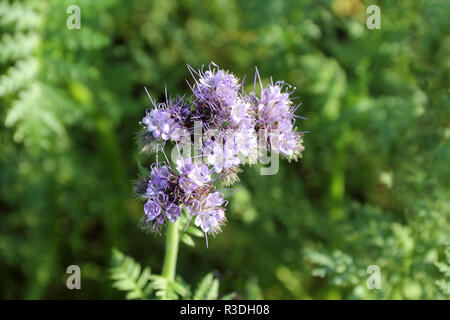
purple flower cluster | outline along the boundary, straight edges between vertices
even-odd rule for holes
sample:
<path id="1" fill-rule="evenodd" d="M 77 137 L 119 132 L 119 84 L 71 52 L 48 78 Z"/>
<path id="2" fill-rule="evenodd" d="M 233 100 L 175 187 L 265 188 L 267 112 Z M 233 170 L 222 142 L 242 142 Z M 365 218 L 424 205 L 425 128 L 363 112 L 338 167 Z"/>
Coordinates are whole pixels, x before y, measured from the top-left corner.
<path id="1" fill-rule="evenodd" d="M 192 93 L 190 100 L 184 98 L 172 100 L 167 99 L 164 103 L 156 104 L 149 95 L 154 108 L 148 111 L 142 120 L 144 141 L 148 144 L 154 143 L 162 147 L 155 150 L 164 152 L 164 146 L 168 141 L 177 145 L 185 143 L 191 144 L 194 139 L 195 124 L 200 121 L 204 137 L 200 145 L 202 161 L 195 161 L 191 158 L 184 159 L 179 156 L 174 170 L 169 163 L 152 165 L 149 176 L 145 177 L 145 191 L 142 195 L 146 200 L 144 207 L 144 224 L 150 225 L 153 231 L 168 222 L 175 222 L 182 214 L 181 208 L 186 208 L 190 222 L 195 216 L 194 224 L 203 230 L 205 234 L 218 232 L 226 220 L 224 195 L 217 190 L 213 183 L 220 180 L 225 184 L 231 184 L 238 180 L 237 175 L 240 170 L 239 165 L 246 163 L 254 164 L 263 152 L 272 151 L 291 159 L 299 158 L 303 150 L 302 137 L 295 127 L 295 112 L 298 108 L 292 101 L 293 88 L 281 81 L 263 86 L 257 70 L 255 77 L 255 89 L 257 78 L 260 84 L 259 95 L 255 91 L 247 94 L 244 90 L 243 83 L 233 74 L 211 63 L 207 71 L 188 68 L 195 81 L 190 86 Z"/>
<path id="2" fill-rule="evenodd" d="M 168 221 L 174 223 L 181 215 L 181 207 L 185 208 L 191 217 L 196 217 L 195 221 L 195 225 L 200 227 L 204 233 L 214 233 L 219 231 L 221 226 L 225 221 L 225 214 L 223 194 L 217 191 L 211 183 L 211 173 L 207 165 L 203 164 L 192 163 L 191 160 L 180 160 L 177 165 L 177 170 L 173 170 L 170 166 L 164 163 L 158 163 L 152 166 L 149 175 L 145 180 L 146 186 L 145 194 L 142 196 L 147 199 L 144 205 L 144 211 L 145 215 L 142 221 L 142 225 L 148 227 L 153 231 L 157 230 Z"/>
<path id="3" fill-rule="evenodd" d="M 228 121 L 231 117 L 232 110 L 238 101 L 238 92 L 241 86 L 237 78 L 232 74 L 220 69 L 214 64 L 211 65 L 218 69 L 216 70 L 211 68 L 205 72 L 201 70 L 197 72 L 190 68 L 191 73 L 194 77 L 195 83 L 192 91 L 200 110 L 208 124 L 213 125 L 220 125 L 224 122 Z M 197 75 L 198 79 L 194 76 Z"/>
<path id="4" fill-rule="evenodd" d="M 189 110 L 190 106 L 186 104 L 182 99 L 175 102 L 173 101 L 168 101 L 165 103 L 161 103 L 155 106 L 155 108 L 151 110 L 147 110 L 146 115 L 142 120 L 146 132 L 152 140 L 158 141 L 159 140 L 164 142 L 169 140 L 173 142 L 181 142 L 190 135 L 185 125 L 190 115 Z"/>
<path id="5" fill-rule="evenodd" d="M 211 173 L 207 165 L 199 163 L 192 163 L 192 159 L 186 159 L 180 158 L 177 162 L 177 169 L 181 176 L 179 180 L 179 184 L 183 191 L 188 195 L 193 194 L 197 189 L 206 185 L 211 181 Z"/>
<path id="6" fill-rule="evenodd" d="M 303 140 L 299 132 L 294 129 L 295 117 L 295 112 L 298 106 L 294 107 L 290 96 L 292 93 L 287 90 L 283 91 L 285 83 L 280 81 L 274 84 L 271 84 L 264 88 L 261 87 L 261 93 L 259 98 L 256 98 L 255 108 L 256 116 L 259 127 L 269 138 L 267 148 L 279 153 L 287 157 L 299 157 L 304 148 L 302 144 Z"/>
<path id="7" fill-rule="evenodd" d="M 151 166 L 150 175 L 147 180 L 147 185 L 144 197 L 148 199 L 144 206 L 145 218 L 144 220 L 152 225 L 153 229 L 165 223 L 166 219 L 172 222 L 175 222 L 181 214 L 181 209 L 177 201 L 176 196 L 175 189 L 177 185 L 174 179 L 174 175 L 167 166 L 162 166 L 158 164 Z"/>

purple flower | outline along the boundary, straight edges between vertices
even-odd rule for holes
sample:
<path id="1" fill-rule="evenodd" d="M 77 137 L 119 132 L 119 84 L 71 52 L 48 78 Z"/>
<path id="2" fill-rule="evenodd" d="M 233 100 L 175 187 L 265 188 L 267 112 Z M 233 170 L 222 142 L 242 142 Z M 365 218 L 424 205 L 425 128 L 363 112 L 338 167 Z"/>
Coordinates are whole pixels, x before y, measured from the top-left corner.
<path id="1" fill-rule="evenodd" d="M 245 122 L 249 124 L 253 121 L 252 120 L 249 115 L 250 107 L 251 107 L 250 103 L 247 102 L 242 99 L 238 98 L 231 106 L 231 123 L 235 126 L 236 126 Z"/>
<path id="2" fill-rule="evenodd" d="M 293 115 L 292 112 L 291 107 L 293 104 L 290 98 L 290 92 L 282 92 L 282 88 L 283 83 L 278 82 L 274 85 L 269 85 L 265 88 L 262 91 L 256 107 L 257 117 L 258 121 L 264 125 L 272 125 L 281 120 L 291 119 Z"/>
<path id="3" fill-rule="evenodd" d="M 145 132 L 139 136 L 144 144 L 143 150 L 158 150 L 168 142 L 179 144 L 191 143 L 195 131 L 194 125 L 196 121 L 202 121 L 202 129 L 206 130 L 201 146 L 194 146 L 201 149 L 204 163 L 194 163 L 191 158 L 185 159 L 179 158 L 176 163 L 176 171 L 166 164 L 156 164 L 151 167 L 149 176 L 141 178 L 136 184 L 136 193 L 147 200 L 144 206 L 143 224 L 157 230 L 167 221 L 174 223 L 180 218 L 182 205 L 186 208 L 194 222 L 205 234 L 218 232 L 226 220 L 224 195 L 216 190 L 213 182 L 219 180 L 227 186 L 239 181 L 238 173 L 242 171 L 239 166 L 247 162 L 253 164 L 264 149 L 271 150 L 291 159 L 299 158 L 303 150 L 302 137 L 295 127 L 295 107 L 292 102 L 290 86 L 280 81 L 263 87 L 261 82 L 261 91 L 258 96 L 254 91 L 248 95 L 244 92 L 243 85 L 233 74 L 211 63 L 208 71 L 196 71 L 188 67 L 195 81 L 191 89 L 193 95 L 189 98 L 168 99 L 167 94 L 165 103 L 155 104 L 151 98 L 154 107 L 142 120 Z"/>
<path id="4" fill-rule="evenodd" d="M 239 87 L 238 79 L 232 74 L 220 69 L 215 64 L 214 66 L 218 69 L 211 69 L 202 74 L 198 80 L 196 87 L 194 91 L 194 95 L 202 100 L 221 105 L 231 106 L 237 98 Z"/>
<path id="5" fill-rule="evenodd" d="M 190 120 L 191 120 L 195 113 L 191 109 L 192 105 L 189 104 L 185 102 L 183 98 L 179 98 L 179 99 L 169 101 L 168 104 L 168 111 L 169 111 L 172 118 L 180 124 L 186 127 L 190 126 L 189 125 Z"/>
<path id="6" fill-rule="evenodd" d="M 164 217 L 162 214 L 162 210 L 159 204 L 154 201 L 150 199 L 148 199 L 144 206 L 144 210 L 145 214 L 148 219 L 148 220 L 156 222 L 158 224 L 163 224 L 165 221 Z"/>
<path id="7" fill-rule="evenodd" d="M 154 138 L 159 139 L 168 140 L 170 132 L 172 121 L 174 120 L 170 119 L 170 114 L 162 109 L 155 109 L 150 111 L 142 120 L 142 123 L 147 126 L 147 130 L 152 134 Z"/>
<path id="8" fill-rule="evenodd" d="M 186 159 L 180 158 L 177 162 L 177 169 L 181 176 L 181 183 L 184 191 L 190 193 L 195 188 L 205 185 L 211 181 L 211 173 L 207 165 L 202 163 L 192 163 L 191 159 Z"/>
<path id="9" fill-rule="evenodd" d="M 173 223 L 179 218 L 181 214 L 181 210 L 180 206 L 169 202 L 166 206 L 165 209 L 165 213 L 168 219 Z"/>
<path id="10" fill-rule="evenodd" d="M 168 167 L 156 165 L 151 168 L 150 178 L 148 184 L 147 191 L 147 195 L 149 195 L 153 194 L 158 191 L 165 190 L 169 185 L 169 171 Z"/>
<path id="11" fill-rule="evenodd" d="M 195 73 L 199 78 L 195 80 L 195 84 L 192 90 L 201 114 L 201 119 L 209 125 L 220 127 L 225 123 L 231 122 L 231 118 L 232 108 L 236 103 L 238 99 L 238 93 L 241 86 L 238 79 L 232 74 L 227 71 L 221 69 L 213 63 L 211 63 L 209 70 L 204 73 L 201 69 L 197 72 L 190 68 L 191 73 Z"/>
<path id="12" fill-rule="evenodd" d="M 255 163 L 257 159 L 258 153 L 258 148 L 257 135 L 255 130 L 253 126 L 246 127 L 248 126 L 244 125 L 235 130 L 234 136 L 234 140 L 236 148 L 237 153 L 242 156 L 246 158 L 250 163 Z"/>
<path id="13" fill-rule="evenodd" d="M 275 84 L 271 84 L 261 90 L 260 98 L 256 100 L 256 106 L 255 110 L 258 123 L 260 130 L 269 136 L 267 148 L 279 153 L 289 158 L 295 158 L 301 155 L 303 149 L 302 140 L 299 133 L 295 131 L 293 123 L 295 122 L 294 114 L 295 110 L 290 95 L 293 93 L 286 90 L 282 92 L 285 82 L 276 82 Z"/>
<path id="14" fill-rule="evenodd" d="M 202 151 L 204 158 L 208 165 L 212 166 L 214 172 L 218 173 L 222 171 L 224 162 L 223 157 L 223 146 L 222 142 L 209 140 L 205 142 L 204 146 Z"/>
<path id="15" fill-rule="evenodd" d="M 195 225 L 201 228 L 203 232 L 208 233 L 214 233 L 220 231 L 220 226 L 226 221 L 225 214 L 225 210 L 222 206 L 225 202 L 221 193 L 217 192 L 213 192 L 208 194 L 206 198 L 201 200 L 194 205 L 191 209 L 191 214 L 196 217 L 195 221 Z"/>
<path id="16" fill-rule="evenodd" d="M 142 120 L 142 122 L 155 139 L 170 140 L 175 142 L 180 141 L 182 137 L 186 136 L 186 130 L 179 125 L 171 116 L 171 113 L 166 109 L 164 103 L 162 107 L 155 109 L 151 110 Z"/>
<path id="17" fill-rule="evenodd" d="M 238 156 L 238 151 L 236 143 L 234 137 L 229 136 L 226 140 L 224 145 L 223 162 L 223 167 L 227 169 L 233 166 L 237 166 L 240 164 L 240 160 Z"/>
<path id="18" fill-rule="evenodd" d="M 148 200 L 144 206 L 144 210 L 146 217 L 149 221 L 155 222 L 162 225 L 165 221 L 166 216 L 171 222 L 175 222 L 181 214 L 180 204 L 175 196 L 175 189 L 176 185 L 169 180 L 175 175 L 167 165 L 157 164 L 151 167 L 150 174 L 148 181 L 147 188 L 145 196 Z"/>
<path id="19" fill-rule="evenodd" d="M 240 164 L 240 160 L 238 154 L 234 138 L 232 134 L 232 129 L 228 133 L 227 138 L 220 138 L 213 141 L 212 140 L 205 142 L 203 150 L 203 154 L 207 163 L 212 166 L 213 170 L 217 173 L 221 172 L 223 170 Z"/>

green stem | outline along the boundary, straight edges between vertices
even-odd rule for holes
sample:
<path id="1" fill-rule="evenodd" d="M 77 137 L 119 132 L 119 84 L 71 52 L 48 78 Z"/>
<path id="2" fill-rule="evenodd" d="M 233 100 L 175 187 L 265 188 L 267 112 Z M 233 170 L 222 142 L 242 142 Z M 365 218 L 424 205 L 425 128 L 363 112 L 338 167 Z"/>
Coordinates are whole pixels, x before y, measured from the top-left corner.
<path id="1" fill-rule="evenodd" d="M 179 236 L 180 238 L 178 227 L 179 222 L 178 221 L 174 223 L 169 222 L 167 231 L 166 240 L 165 256 L 162 271 L 162 276 L 168 280 L 171 281 L 175 279 L 176 268 L 177 258 L 179 243 Z"/>

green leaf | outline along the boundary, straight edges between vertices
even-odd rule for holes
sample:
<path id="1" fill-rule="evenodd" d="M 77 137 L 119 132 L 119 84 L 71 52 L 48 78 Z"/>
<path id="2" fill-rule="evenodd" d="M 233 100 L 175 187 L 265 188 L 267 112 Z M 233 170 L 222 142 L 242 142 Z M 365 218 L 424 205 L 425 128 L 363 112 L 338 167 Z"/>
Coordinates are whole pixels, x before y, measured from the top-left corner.
<path id="1" fill-rule="evenodd" d="M 178 277 L 176 281 L 174 281 L 170 282 L 170 288 L 177 294 L 182 297 L 187 297 L 189 294 L 190 293 L 189 286 L 181 280 L 182 279 Z"/>
<path id="2" fill-rule="evenodd" d="M 150 283 L 151 275 L 150 269 L 147 267 L 141 272 L 142 268 L 140 264 L 130 257 L 125 255 L 117 249 L 113 249 L 110 271 L 110 278 L 114 281 L 112 286 L 119 290 L 124 291 L 129 291 L 126 296 L 127 299 L 144 299 L 149 297 L 152 292 L 153 288 L 152 284 Z"/>
<path id="3" fill-rule="evenodd" d="M 189 234 L 183 233 L 181 236 L 181 241 L 187 245 L 191 247 L 195 247 L 195 243 L 191 236 L 187 235 Z"/>
<path id="4" fill-rule="evenodd" d="M 200 282 L 194 294 L 193 299 L 196 300 L 202 300 L 206 299 L 208 292 L 213 283 L 214 278 L 212 273 L 208 273 Z"/>
<path id="5" fill-rule="evenodd" d="M 227 294 L 222 297 L 221 300 L 233 300 L 236 296 L 237 295 L 233 292 L 228 294 Z"/>
<path id="6" fill-rule="evenodd" d="M 188 233 L 193 236 L 201 238 L 205 237 L 204 236 L 204 232 L 203 232 L 198 228 L 194 226 L 190 225 L 186 230 L 186 233 Z"/>
<path id="7" fill-rule="evenodd" d="M 206 294 L 205 300 L 214 300 L 218 298 L 219 282 L 219 280 L 218 279 L 214 279 L 211 286 L 208 290 Z"/>

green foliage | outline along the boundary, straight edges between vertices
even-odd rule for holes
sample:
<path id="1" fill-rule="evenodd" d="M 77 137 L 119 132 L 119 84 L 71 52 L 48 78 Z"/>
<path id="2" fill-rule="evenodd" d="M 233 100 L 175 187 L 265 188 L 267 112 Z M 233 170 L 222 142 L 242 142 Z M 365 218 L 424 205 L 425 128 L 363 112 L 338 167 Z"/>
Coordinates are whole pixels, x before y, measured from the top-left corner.
<path id="1" fill-rule="evenodd" d="M 306 131 L 304 157 L 297 163 L 281 161 L 278 175 L 261 177 L 258 166 L 244 169 L 237 192 L 229 197 L 228 223 L 205 249 L 203 234 L 192 227 L 182 234 L 177 273 L 190 284 L 202 283 L 203 276 L 214 270 L 217 279 L 205 278 L 214 291 L 201 297 L 216 297 L 215 281 L 220 278 L 221 291 L 234 293 L 236 298 L 296 299 L 309 298 L 448 299 L 448 259 L 444 254 L 450 235 L 450 115 L 448 58 L 450 51 L 449 1 L 441 0 L 377 1 L 381 9 L 381 30 L 367 30 L 365 8 L 373 2 L 358 0 L 274 0 L 222 1 L 74 0 L 22 1 L 0 0 L 0 261 L 1 298 L 54 298 L 59 299 L 124 298 L 111 284 L 107 271 L 112 247 L 119 248 L 157 271 L 163 258 L 163 237 L 147 235 L 136 228 L 142 215 L 142 203 L 132 197 L 130 181 L 136 178 L 137 162 L 145 169 L 153 159 L 144 159 L 133 141 L 139 122 L 149 104 L 143 86 L 161 101 L 165 84 L 174 95 L 186 92 L 186 63 L 198 68 L 211 60 L 243 77 L 247 73 L 247 86 L 253 86 L 251 70 L 257 65 L 264 82 L 283 79 L 295 86 L 302 106 L 297 113 L 310 119 L 296 123 L 300 131 Z M 129 298 L 184 298 L 196 296 L 180 278 L 170 284 L 116 252 L 117 276 Z M 67 290 L 64 280 L 66 267 L 72 264 L 81 266 L 83 290 Z M 66 7 L 72 4 L 81 6 L 81 30 L 66 29 Z M 369 265 L 379 265 L 381 273 L 381 289 L 369 290 L 366 285 Z"/>
<path id="2" fill-rule="evenodd" d="M 441 262 L 436 262 L 435 264 L 436 266 L 442 274 L 443 275 L 443 279 L 437 280 L 436 283 L 439 288 L 442 292 L 447 298 L 450 298 L 450 249 L 449 245 L 446 249 L 445 254 L 445 260 Z"/>
<path id="3" fill-rule="evenodd" d="M 142 270 L 142 266 L 130 257 L 125 255 L 116 249 L 114 248 L 112 258 L 112 265 L 110 269 L 111 277 L 114 281 L 112 286 L 119 290 L 128 292 L 126 296 L 127 299 L 143 299 L 149 297 L 153 290 L 153 286 L 150 282 L 151 276 L 150 269 L 147 267 Z"/>
<path id="4" fill-rule="evenodd" d="M 192 295 L 189 285 L 184 282 L 179 276 L 174 281 L 170 281 L 159 275 L 151 274 L 148 266 L 142 270 L 142 266 L 132 258 L 115 249 L 114 248 L 112 255 L 110 271 L 110 276 L 113 281 L 113 287 L 119 290 L 127 292 L 126 299 L 151 299 L 153 291 L 155 293 L 154 298 L 158 299 L 171 300 L 177 299 L 212 300 L 218 299 L 219 295 L 219 280 L 214 277 L 212 273 L 207 274 L 199 283 L 194 293 Z M 229 294 L 222 297 L 222 299 L 232 299 L 235 294 Z"/>
<path id="5" fill-rule="evenodd" d="M 218 279 L 214 279 L 213 273 L 209 273 L 201 280 L 193 296 L 194 301 L 195 300 L 208 300 L 217 299 L 218 295 L 219 282 Z"/>

